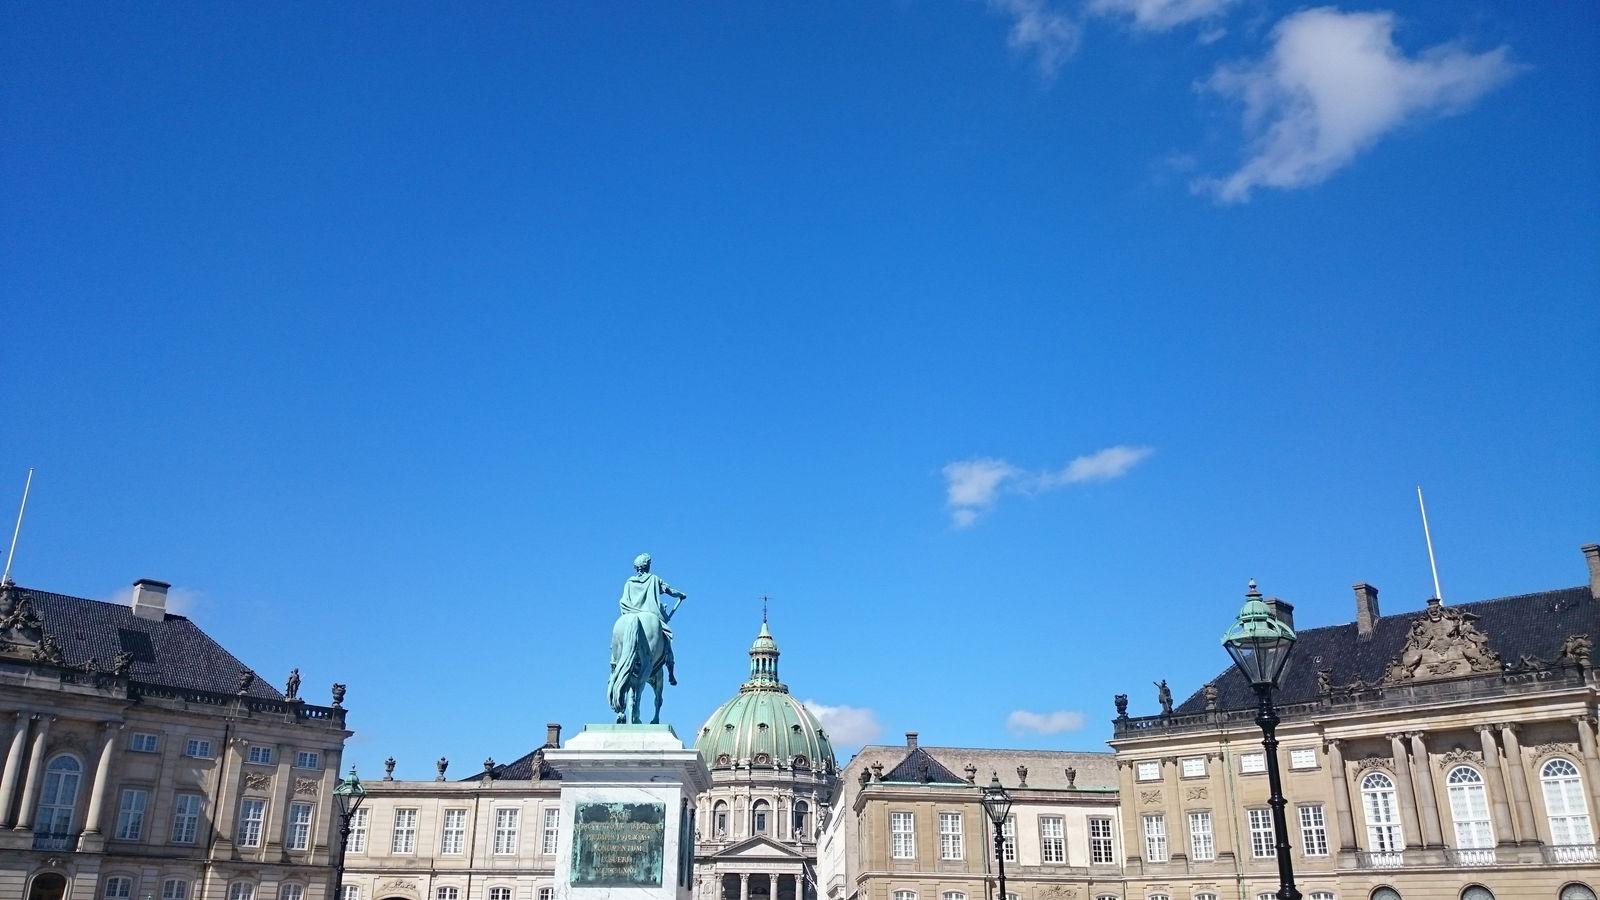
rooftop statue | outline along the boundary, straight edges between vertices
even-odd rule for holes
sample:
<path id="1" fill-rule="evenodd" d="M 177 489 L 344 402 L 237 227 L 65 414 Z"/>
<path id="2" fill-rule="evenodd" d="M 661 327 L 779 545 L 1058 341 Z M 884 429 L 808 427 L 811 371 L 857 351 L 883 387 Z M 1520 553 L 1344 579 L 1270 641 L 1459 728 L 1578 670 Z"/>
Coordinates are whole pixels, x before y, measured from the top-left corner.
<path id="1" fill-rule="evenodd" d="M 645 552 L 634 559 L 634 575 L 625 581 L 619 603 L 619 616 L 612 631 L 608 700 L 619 722 L 640 723 L 640 696 L 646 684 L 654 689 L 654 714 L 650 724 L 659 724 L 663 694 L 663 673 L 669 684 L 676 685 L 672 647 L 672 633 L 667 624 L 687 595 L 674 589 L 658 576 L 651 573 L 651 557 Z M 661 600 L 662 595 L 674 597 L 679 601 L 669 610 Z"/>

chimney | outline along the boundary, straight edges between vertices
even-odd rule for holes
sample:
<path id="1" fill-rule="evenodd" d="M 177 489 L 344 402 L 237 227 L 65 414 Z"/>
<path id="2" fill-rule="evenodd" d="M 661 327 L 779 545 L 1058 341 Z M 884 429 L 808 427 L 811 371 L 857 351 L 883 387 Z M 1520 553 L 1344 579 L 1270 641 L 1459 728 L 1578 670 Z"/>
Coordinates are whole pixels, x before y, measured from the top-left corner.
<path id="1" fill-rule="evenodd" d="M 905 734 L 907 748 L 914 751 L 918 746 L 918 733 L 914 731 L 908 731 Z"/>
<path id="2" fill-rule="evenodd" d="M 1264 602 L 1277 619 L 1292 629 L 1294 627 L 1293 616 L 1294 605 L 1278 597 L 1265 597 Z"/>
<path id="3" fill-rule="evenodd" d="M 135 616 L 155 621 L 163 621 L 165 617 L 167 594 L 171 584 L 151 579 L 139 579 L 133 585 L 132 610 Z"/>
<path id="4" fill-rule="evenodd" d="M 550 748 L 559 748 L 560 744 L 561 726 L 559 723 L 548 723 L 545 747 Z"/>
<path id="5" fill-rule="evenodd" d="M 1589 589 L 1593 599 L 1600 601 L 1600 544 L 1587 544 L 1580 548 L 1586 558 L 1589 576 Z"/>
<path id="6" fill-rule="evenodd" d="M 1356 601 L 1356 621 L 1358 638 L 1367 639 L 1371 637 L 1380 614 L 1378 600 L 1378 588 L 1364 582 L 1353 585 Z"/>

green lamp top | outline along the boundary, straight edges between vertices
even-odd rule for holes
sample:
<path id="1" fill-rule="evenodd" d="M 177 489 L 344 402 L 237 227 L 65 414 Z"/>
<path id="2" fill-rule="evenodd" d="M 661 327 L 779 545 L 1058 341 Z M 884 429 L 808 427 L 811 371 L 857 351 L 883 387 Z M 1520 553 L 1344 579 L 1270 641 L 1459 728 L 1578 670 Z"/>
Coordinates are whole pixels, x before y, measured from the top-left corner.
<path id="1" fill-rule="evenodd" d="M 1263 599 L 1253 579 L 1249 583 L 1249 588 L 1246 601 L 1242 607 L 1236 621 L 1222 636 L 1222 642 L 1225 646 L 1238 644 L 1255 645 L 1265 643 L 1290 642 L 1297 640 L 1295 633 L 1291 627 L 1279 619 Z"/>

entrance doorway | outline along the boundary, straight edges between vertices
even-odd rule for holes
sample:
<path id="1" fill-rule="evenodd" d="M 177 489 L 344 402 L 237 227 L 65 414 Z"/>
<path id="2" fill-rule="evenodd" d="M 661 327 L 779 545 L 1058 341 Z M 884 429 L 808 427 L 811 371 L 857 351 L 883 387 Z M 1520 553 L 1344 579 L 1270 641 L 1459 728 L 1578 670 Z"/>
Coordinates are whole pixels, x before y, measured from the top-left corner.
<path id="1" fill-rule="evenodd" d="M 63 875 L 56 873 L 43 873 L 34 878 L 27 896 L 27 900 L 64 900 L 66 893 L 67 881 Z"/>

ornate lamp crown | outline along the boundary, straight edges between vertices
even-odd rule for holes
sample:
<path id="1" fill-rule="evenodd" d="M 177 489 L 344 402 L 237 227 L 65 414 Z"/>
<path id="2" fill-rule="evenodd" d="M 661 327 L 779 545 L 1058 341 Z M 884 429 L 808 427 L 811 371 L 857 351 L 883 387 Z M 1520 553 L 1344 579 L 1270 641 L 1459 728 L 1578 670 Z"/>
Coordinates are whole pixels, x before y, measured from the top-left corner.
<path id="1" fill-rule="evenodd" d="M 1287 664 L 1290 653 L 1297 639 L 1293 629 L 1278 618 L 1264 600 L 1253 579 L 1249 583 L 1246 600 L 1235 623 L 1223 635 L 1222 644 L 1251 685 L 1275 687 L 1279 682 Z"/>

